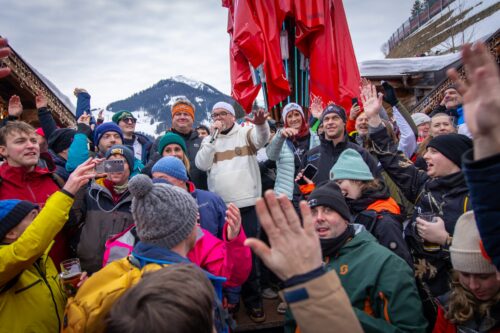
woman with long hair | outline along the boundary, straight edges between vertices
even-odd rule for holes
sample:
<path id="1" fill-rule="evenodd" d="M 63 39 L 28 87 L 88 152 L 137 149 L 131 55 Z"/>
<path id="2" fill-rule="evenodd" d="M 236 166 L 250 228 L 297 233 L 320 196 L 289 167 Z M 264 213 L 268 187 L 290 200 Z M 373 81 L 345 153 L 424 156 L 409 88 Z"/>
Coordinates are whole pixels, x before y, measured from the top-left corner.
<path id="1" fill-rule="evenodd" d="M 495 266 L 490 263 L 482 254 L 481 241 L 474 217 L 474 213 L 470 211 L 461 216 L 456 224 L 450 252 L 453 269 L 451 281 L 451 290 L 446 294 L 438 298 L 438 315 L 433 333 L 450 332 L 500 332 L 500 280 L 497 279 Z"/>

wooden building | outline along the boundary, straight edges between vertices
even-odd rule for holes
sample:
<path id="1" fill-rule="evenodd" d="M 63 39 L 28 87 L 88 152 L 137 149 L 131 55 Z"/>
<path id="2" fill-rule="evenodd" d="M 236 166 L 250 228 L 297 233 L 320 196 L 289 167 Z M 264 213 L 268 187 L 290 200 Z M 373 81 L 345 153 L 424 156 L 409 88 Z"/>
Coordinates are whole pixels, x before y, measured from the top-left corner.
<path id="1" fill-rule="evenodd" d="M 40 73 L 26 62 L 21 57 L 14 49 L 8 58 L 3 60 L 4 65 L 11 68 L 11 74 L 4 78 L 0 79 L 0 120 L 8 115 L 8 101 L 12 95 L 19 95 L 24 108 L 22 119 L 35 127 L 39 127 L 39 123 L 35 103 L 35 97 L 38 92 L 42 92 L 48 98 L 48 106 L 52 111 L 53 116 L 60 127 L 74 127 L 76 122 L 74 113 L 75 109 L 68 98 L 64 95 L 47 79 Z"/>
<path id="2" fill-rule="evenodd" d="M 360 68 L 361 76 L 373 81 L 376 85 L 380 85 L 380 81 L 388 81 L 396 90 L 397 96 L 407 108 L 413 112 L 422 112 L 429 113 L 440 103 L 446 89 L 451 83 L 446 75 L 446 71 L 450 68 L 457 68 L 461 76 L 464 77 L 464 70 L 460 53 L 455 53 L 439 56 L 433 56 L 409 58 L 387 59 L 368 61 L 362 62 Z M 494 33 L 487 37 L 485 41 L 493 55 L 497 58 L 497 63 L 500 63 L 500 29 Z"/>

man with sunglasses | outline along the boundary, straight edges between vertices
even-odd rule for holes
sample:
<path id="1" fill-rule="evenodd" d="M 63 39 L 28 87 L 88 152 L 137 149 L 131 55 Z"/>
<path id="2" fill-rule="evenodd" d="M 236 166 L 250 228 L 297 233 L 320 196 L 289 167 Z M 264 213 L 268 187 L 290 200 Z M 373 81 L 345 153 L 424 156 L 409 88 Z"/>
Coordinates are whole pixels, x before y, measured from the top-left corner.
<path id="1" fill-rule="evenodd" d="M 141 161 L 144 165 L 148 162 L 149 158 L 149 154 L 152 144 L 151 140 L 145 136 L 139 133 L 135 132 L 135 129 L 137 120 L 132 113 L 128 111 L 122 110 L 113 115 L 112 120 L 114 122 L 121 128 L 123 135 L 123 144 L 129 147 L 134 153 L 135 158 Z"/>

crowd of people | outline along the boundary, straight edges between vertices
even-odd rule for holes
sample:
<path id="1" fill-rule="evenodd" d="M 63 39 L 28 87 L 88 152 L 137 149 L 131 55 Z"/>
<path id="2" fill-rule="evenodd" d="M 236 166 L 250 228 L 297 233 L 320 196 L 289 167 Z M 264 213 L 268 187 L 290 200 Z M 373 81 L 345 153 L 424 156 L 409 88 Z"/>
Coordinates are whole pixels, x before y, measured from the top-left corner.
<path id="1" fill-rule="evenodd" d="M 259 324 L 266 320 L 263 298 L 281 298 L 277 311 L 284 314 L 284 332 L 500 332 L 500 197 L 495 186 L 500 184 L 500 77 L 498 65 L 483 44 L 465 45 L 462 54 L 467 78 L 464 82 L 454 69 L 447 72 L 452 82 L 439 105 L 431 114 L 409 113 L 386 81 L 379 91 L 368 79 L 360 81 L 360 95 L 348 112 L 338 105 L 313 100 L 309 115 L 296 103 L 288 103 L 282 110 L 279 126 L 261 108 L 245 118 L 245 127 L 238 123 L 233 105 L 221 101 L 212 106 L 211 125 L 194 127 L 195 107 L 187 98 L 178 98 L 171 107 L 172 127 L 155 140 L 136 131 L 136 117 L 126 109 L 115 113 L 110 122 L 91 116 L 90 95 L 85 89 L 75 89 L 77 128 L 59 128 L 42 93 L 35 96 L 40 128 L 35 128 L 22 120 L 23 106 L 19 96 L 10 97 L 7 116 L 0 124 L 0 332 L 232 332 L 241 302 L 251 320 Z M 66 287 L 63 270 L 68 259 L 78 260 L 81 270 L 73 289 Z M 0 57 L 9 56 L 7 41 L 0 38 Z M 0 78 L 9 75 L 9 69 L 1 67 Z"/>

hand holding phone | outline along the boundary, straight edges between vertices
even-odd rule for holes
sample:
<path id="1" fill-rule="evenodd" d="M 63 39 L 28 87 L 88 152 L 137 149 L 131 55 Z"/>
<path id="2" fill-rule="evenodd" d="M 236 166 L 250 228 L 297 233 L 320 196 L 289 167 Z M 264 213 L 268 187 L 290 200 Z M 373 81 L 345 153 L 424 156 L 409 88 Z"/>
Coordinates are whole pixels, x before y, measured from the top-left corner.
<path id="1" fill-rule="evenodd" d="M 296 183 L 299 185 L 307 185 L 308 183 L 312 182 L 312 180 L 315 176 L 317 172 L 317 168 L 313 165 L 312 164 L 308 164 L 298 175 L 296 179 Z"/>
<path id="2" fill-rule="evenodd" d="M 119 173 L 124 172 L 124 160 L 106 160 L 101 163 L 97 164 L 95 169 L 98 174 Z"/>

